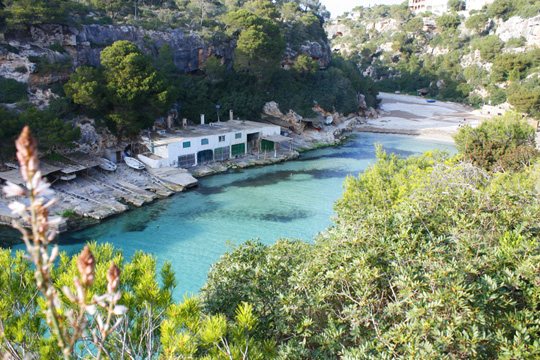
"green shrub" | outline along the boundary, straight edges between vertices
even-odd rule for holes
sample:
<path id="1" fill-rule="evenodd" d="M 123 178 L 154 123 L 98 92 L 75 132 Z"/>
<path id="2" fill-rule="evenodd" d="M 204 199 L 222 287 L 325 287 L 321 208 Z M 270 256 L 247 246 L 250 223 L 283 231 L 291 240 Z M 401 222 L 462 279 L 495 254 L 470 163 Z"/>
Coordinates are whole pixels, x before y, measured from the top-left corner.
<path id="1" fill-rule="evenodd" d="M 49 46 L 49 49 L 63 54 L 66 53 L 67 53 L 65 49 L 60 43 L 56 42 Z"/>
<path id="2" fill-rule="evenodd" d="M 449 10 L 457 12 L 460 11 L 465 10 L 465 7 L 466 5 L 464 0 L 449 0 L 448 2 L 448 6 Z"/>
<path id="3" fill-rule="evenodd" d="M 446 13 L 436 18 L 436 22 L 437 26 L 442 30 L 440 31 L 451 30 L 455 29 L 460 25 L 461 21 L 461 20 L 458 14 L 454 12 L 455 13 Z"/>
<path id="4" fill-rule="evenodd" d="M 540 84 L 538 81 L 534 82 L 530 81 L 519 84 L 514 84 L 510 87 L 509 91 L 508 100 L 510 104 L 514 106 L 516 110 L 530 115 L 534 117 L 540 118 Z"/>
<path id="5" fill-rule="evenodd" d="M 72 209 L 65 209 L 61 214 L 62 217 L 68 219 L 77 217 L 77 213 Z"/>
<path id="6" fill-rule="evenodd" d="M 5 77 L 0 77 L 0 103 L 15 103 L 27 99 L 27 84 L 19 82 L 13 79 L 3 78 Z"/>
<path id="7" fill-rule="evenodd" d="M 490 96 L 489 99 L 491 101 L 491 105 L 495 105 L 494 106 L 502 104 L 507 101 L 507 95 L 505 89 L 500 88 L 495 86 L 493 86 L 489 91 Z"/>
<path id="8" fill-rule="evenodd" d="M 480 54 L 483 60 L 490 61 L 494 59 L 498 55 L 499 55 L 504 45 L 504 44 L 497 35 L 488 35 L 488 36 L 477 38 L 472 41 L 472 45 L 473 49 L 476 49 L 480 51 Z"/>
<path id="9" fill-rule="evenodd" d="M 477 109 L 481 107 L 483 105 L 484 101 L 484 100 L 481 95 L 475 94 L 470 94 L 468 97 L 468 101 L 467 99 L 468 104 Z"/>
<path id="10" fill-rule="evenodd" d="M 536 136 L 535 129 L 526 122 L 519 114 L 511 113 L 506 114 L 483 122 L 476 128 L 469 126 L 462 127 L 455 137 L 456 145 L 463 157 L 478 166 L 490 171 L 496 170 L 498 171 L 519 170 L 529 165 L 538 154 L 536 149 L 535 136 Z"/>
<path id="11" fill-rule="evenodd" d="M 480 14 L 476 14 L 472 15 L 466 20 L 465 25 L 468 29 L 474 30 L 478 33 L 482 32 L 485 28 L 489 19 L 488 18 L 484 13 L 478 13 Z"/>
<path id="12" fill-rule="evenodd" d="M 516 38 L 516 37 L 509 39 L 506 43 L 506 47 L 509 48 L 516 48 L 525 46 L 526 42 L 526 38 L 522 36 L 523 37 Z"/>
<path id="13" fill-rule="evenodd" d="M 492 18 L 501 18 L 507 20 L 512 14 L 515 10 L 514 1 L 510 0 L 495 0 L 492 4 L 488 6 L 487 11 L 487 15 Z"/>
<path id="14" fill-rule="evenodd" d="M 488 173 L 472 165 L 432 153 L 405 159 L 379 152 L 377 163 L 357 178 L 347 178 L 343 197 L 337 202 L 335 225 L 316 239 L 315 244 L 297 251 L 284 241 L 272 246 L 249 243 L 224 256 L 211 272 L 202 297 L 214 312 L 230 311 L 241 301 L 251 301 L 256 315 L 267 316 L 260 332 L 277 340 L 280 359 L 383 359 L 400 358 L 423 359 L 456 358 L 536 358 L 540 353 L 536 335 L 540 318 L 538 310 L 540 291 L 537 284 L 540 279 L 537 219 L 540 215 L 540 200 L 537 187 L 540 171 L 531 167 L 517 173 Z"/>
<path id="15" fill-rule="evenodd" d="M 43 56 L 28 56 L 28 60 L 35 64 L 35 73 L 44 75 L 55 74 L 71 70 L 72 66 L 72 62 L 70 57 L 66 56 L 56 61 L 52 61 L 47 58 Z"/>

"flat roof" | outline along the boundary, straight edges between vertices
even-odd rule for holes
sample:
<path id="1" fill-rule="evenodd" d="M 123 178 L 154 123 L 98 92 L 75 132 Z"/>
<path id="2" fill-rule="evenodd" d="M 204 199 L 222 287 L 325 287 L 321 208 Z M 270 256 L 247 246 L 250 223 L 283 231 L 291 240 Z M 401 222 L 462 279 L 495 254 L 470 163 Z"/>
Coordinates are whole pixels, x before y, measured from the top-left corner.
<path id="1" fill-rule="evenodd" d="M 256 132 L 264 127 L 278 127 L 277 125 L 245 120 L 232 120 L 225 122 L 213 123 L 202 125 L 188 127 L 184 129 L 168 132 L 162 135 L 157 134 L 153 134 L 152 138 L 154 146 L 166 145 L 172 143 L 180 141 L 183 139 L 196 138 L 200 137 L 230 133 L 240 131 L 247 131 L 252 130 Z"/>
<path id="2" fill-rule="evenodd" d="M 18 185 L 23 185 L 25 182 L 20 172 L 20 168 L 4 172 L 0 172 L 0 179 L 8 181 Z M 61 168 L 45 163 L 41 161 L 39 166 L 42 176 L 46 176 L 52 173 L 57 172 L 61 170 Z"/>
<path id="3" fill-rule="evenodd" d="M 71 174 L 75 173 L 91 168 L 98 166 L 101 163 L 98 157 L 83 153 L 79 152 L 73 152 L 75 153 L 66 154 L 62 155 L 52 158 L 51 157 L 42 159 L 41 164 L 45 164 L 57 167 L 61 173 L 66 174 Z"/>
<path id="4" fill-rule="evenodd" d="M 292 138 L 281 135 L 271 135 L 269 136 L 263 136 L 262 139 L 265 140 L 276 143 L 280 143 L 294 140 Z"/>

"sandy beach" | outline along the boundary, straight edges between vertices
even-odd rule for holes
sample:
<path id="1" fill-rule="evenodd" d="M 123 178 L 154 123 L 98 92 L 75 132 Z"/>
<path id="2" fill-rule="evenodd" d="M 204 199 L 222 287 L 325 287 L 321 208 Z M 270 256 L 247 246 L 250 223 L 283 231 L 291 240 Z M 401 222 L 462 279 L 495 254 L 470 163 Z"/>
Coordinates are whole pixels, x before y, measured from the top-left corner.
<path id="1" fill-rule="evenodd" d="M 380 112 L 380 117 L 375 119 L 367 119 L 365 123 L 357 127 L 359 131 L 402 134 L 418 136 L 427 139 L 449 142 L 453 141 L 452 137 L 464 123 L 475 126 L 486 118 L 474 112 L 472 108 L 464 105 L 455 103 L 438 101 L 432 103 L 428 103 L 425 98 L 415 96 L 386 93 L 380 93 L 379 98 L 381 99 Z"/>

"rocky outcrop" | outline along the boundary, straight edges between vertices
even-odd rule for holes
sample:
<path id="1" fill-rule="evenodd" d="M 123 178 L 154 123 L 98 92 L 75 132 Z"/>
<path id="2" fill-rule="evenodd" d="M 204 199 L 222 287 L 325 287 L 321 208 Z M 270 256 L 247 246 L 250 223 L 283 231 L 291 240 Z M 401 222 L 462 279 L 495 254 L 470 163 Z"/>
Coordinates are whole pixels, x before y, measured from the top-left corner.
<path id="1" fill-rule="evenodd" d="M 0 49 L 0 75 L 1 77 L 13 79 L 17 81 L 25 83 L 29 81 L 30 73 L 34 71 L 35 65 L 29 60 L 27 56 L 22 55 L 10 52 L 4 49 Z"/>
<path id="2" fill-rule="evenodd" d="M 180 71 L 189 72 L 199 70 L 204 64 L 207 58 L 213 55 L 223 59 L 224 63 L 231 64 L 233 59 L 234 43 L 225 41 L 205 41 L 198 34 L 185 32 L 181 29 L 175 29 L 164 31 L 146 30 L 140 27 L 132 26 L 102 25 L 84 25 L 79 28 L 69 26 L 53 24 L 44 24 L 46 25 L 33 26 L 26 32 L 19 31 L 5 34 L 5 38 L 12 47 L 23 47 L 27 50 L 32 49 L 39 52 L 46 53 L 50 56 L 55 53 L 49 48 L 60 46 L 68 52 L 73 60 L 73 66 L 88 65 L 95 66 L 99 64 L 100 53 L 103 48 L 119 40 L 128 40 L 136 44 L 149 55 L 157 56 L 160 48 L 166 45 L 170 47 L 174 63 Z"/>
<path id="3" fill-rule="evenodd" d="M 321 40 L 319 41 L 306 41 L 297 48 L 294 48 L 290 46 L 287 46 L 285 53 L 284 59 L 282 61 L 282 67 L 287 68 L 291 67 L 294 63 L 297 57 L 302 54 L 310 57 L 318 62 L 320 68 L 323 69 L 328 67 L 331 61 L 332 55 L 332 51 L 329 44 L 326 40 Z"/>
<path id="4" fill-rule="evenodd" d="M 303 117 L 299 115 L 292 110 L 289 110 L 288 114 L 283 114 L 279 108 L 279 104 L 273 101 L 265 104 L 263 110 L 262 118 L 269 121 L 281 126 L 289 129 L 298 134 L 300 134 L 304 131 L 306 124 L 303 120 Z"/>
<path id="5" fill-rule="evenodd" d="M 31 82 L 36 66 L 29 58 L 34 57 L 44 59 L 50 62 L 71 62 L 71 69 L 83 65 L 97 66 L 100 62 L 100 52 L 106 47 L 119 40 L 127 40 L 134 43 L 147 54 L 156 57 L 164 46 L 170 47 L 173 62 L 180 71 L 188 73 L 200 70 L 210 56 L 217 56 L 227 66 L 233 66 L 235 40 L 217 39 L 206 40 L 196 33 L 184 31 L 183 29 L 172 29 L 164 31 L 148 30 L 136 26 L 122 25 L 102 25 L 94 24 L 77 27 L 55 24 L 32 25 L 27 31 L 15 31 L 4 34 L 5 40 L 4 46 L 0 46 L 0 75 L 23 82 Z M 297 46 L 287 46 L 283 61 L 284 68 L 290 66 L 300 54 L 305 54 L 318 61 L 320 67 L 325 68 L 330 64 L 332 53 L 328 42 L 325 38 L 314 41 L 307 41 Z M 55 79 L 39 78 L 32 80 L 42 87 L 44 82 Z"/>
<path id="6" fill-rule="evenodd" d="M 118 140 L 106 127 L 96 127 L 94 120 L 83 116 L 81 116 L 74 119 L 74 123 L 80 130 L 81 135 L 76 144 L 76 148 L 74 150 L 90 154 L 102 154 L 105 150 L 105 149 L 118 146 Z"/>
<path id="7" fill-rule="evenodd" d="M 512 17 L 504 22 L 500 21 L 497 25 L 495 34 L 498 35 L 501 40 L 506 42 L 513 38 L 519 38 L 523 37 L 526 41 L 527 48 L 528 47 L 540 46 L 540 15 L 536 15 L 538 16 L 526 19 L 516 16 Z"/>

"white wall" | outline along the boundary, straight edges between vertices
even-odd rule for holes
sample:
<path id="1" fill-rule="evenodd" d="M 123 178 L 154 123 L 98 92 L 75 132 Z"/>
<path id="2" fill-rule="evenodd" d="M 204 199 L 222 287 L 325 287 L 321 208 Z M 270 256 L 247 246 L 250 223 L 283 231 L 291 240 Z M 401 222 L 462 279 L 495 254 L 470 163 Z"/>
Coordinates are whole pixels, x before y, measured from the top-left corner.
<path id="1" fill-rule="evenodd" d="M 169 166 L 177 166 L 178 157 L 184 155 L 195 154 L 195 158 L 199 151 L 208 150 L 215 150 L 216 148 L 227 147 L 242 143 L 247 144 L 247 134 L 258 133 L 262 136 L 280 135 L 280 126 L 268 125 L 256 129 L 254 128 L 228 132 L 226 133 L 203 136 L 184 138 L 178 138 L 178 141 L 166 145 L 158 146 L 154 146 L 153 153 L 167 160 Z M 183 143 L 188 141 L 190 142 L 190 147 L 186 148 L 183 147 Z M 200 144 L 202 139 L 208 139 L 208 144 L 204 145 Z M 225 136 L 225 141 L 219 142 L 219 136 Z M 240 133 L 241 137 L 237 139 L 234 135 Z"/>
<path id="2" fill-rule="evenodd" d="M 147 166 L 155 169 L 169 166 L 169 160 L 167 159 L 153 159 L 146 156 L 142 154 L 138 154 L 140 155 L 137 155 L 138 159 Z"/>
<path id="3" fill-rule="evenodd" d="M 409 0 L 409 7 L 411 7 L 413 12 L 418 13 L 429 11 L 435 14 L 440 15 L 448 11 L 448 0 L 422 0 L 415 3 L 413 0 Z M 418 10 L 413 8 L 419 6 Z"/>
<path id="4" fill-rule="evenodd" d="M 475 10 L 479 10 L 483 8 L 483 6 L 491 4 L 495 0 L 466 0 L 466 10 L 468 11 Z"/>

